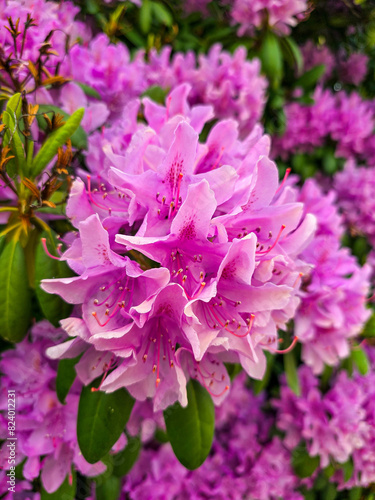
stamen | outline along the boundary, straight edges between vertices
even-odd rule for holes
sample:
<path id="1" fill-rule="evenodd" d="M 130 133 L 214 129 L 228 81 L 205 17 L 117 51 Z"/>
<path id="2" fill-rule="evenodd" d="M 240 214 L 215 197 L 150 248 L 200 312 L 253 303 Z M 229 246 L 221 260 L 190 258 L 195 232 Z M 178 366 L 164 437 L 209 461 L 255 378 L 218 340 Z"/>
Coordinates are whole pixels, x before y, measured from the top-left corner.
<path id="1" fill-rule="evenodd" d="M 285 354 L 290 352 L 293 350 L 299 339 L 297 336 L 295 336 L 290 346 L 287 348 L 283 350 L 280 350 L 269 347 L 269 350 L 275 353 L 280 354 Z"/>
<path id="2" fill-rule="evenodd" d="M 41 238 L 42 245 L 44 250 L 47 255 L 48 256 L 53 259 L 56 260 L 60 261 L 60 257 L 53 256 L 49 251 L 47 247 L 46 240 L 46 238 Z"/>
<path id="3" fill-rule="evenodd" d="M 291 171 L 291 168 L 287 168 L 283 179 L 277 190 L 275 194 L 276 194 L 281 190 L 285 183 L 287 179 L 288 178 Z"/>
<path id="4" fill-rule="evenodd" d="M 282 225 L 280 230 L 274 242 L 268 249 L 263 251 L 264 250 L 260 250 L 256 252 L 258 255 L 261 254 L 266 254 L 270 252 L 277 244 L 280 238 L 283 231 L 285 230 L 286 226 L 284 225 Z M 261 249 L 264 247 L 262 246 L 261 246 Z"/>

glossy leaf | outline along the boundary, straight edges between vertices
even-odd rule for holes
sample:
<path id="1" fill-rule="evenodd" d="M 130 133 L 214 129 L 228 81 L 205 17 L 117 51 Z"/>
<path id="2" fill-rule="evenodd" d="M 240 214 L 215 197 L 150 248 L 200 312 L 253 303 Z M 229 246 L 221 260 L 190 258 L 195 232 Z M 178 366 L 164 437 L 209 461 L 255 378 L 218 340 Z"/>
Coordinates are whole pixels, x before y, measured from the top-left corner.
<path id="1" fill-rule="evenodd" d="M 325 72 L 326 68 L 325 65 L 318 65 L 306 72 L 295 82 L 295 87 L 301 87 L 305 89 L 310 89 L 314 87 Z"/>
<path id="2" fill-rule="evenodd" d="M 3 123 L 6 125 L 7 129 L 4 135 L 4 146 L 9 144 L 12 152 L 15 158 L 15 162 L 17 166 L 17 171 L 20 175 L 24 172 L 25 164 L 25 154 L 23 144 L 18 131 L 18 124 L 16 116 L 11 110 L 9 113 L 8 109 L 4 111 L 2 117 Z"/>
<path id="3" fill-rule="evenodd" d="M 102 100 L 101 95 L 92 87 L 86 84 L 79 82 L 75 82 L 84 92 L 87 96 L 94 98 L 98 100 Z M 75 135 L 77 133 L 76 131 Z"/>
<path id="4" fill-rule="evenodd" d="M 120 437 L 129 418 L 132 408 L 134 404 L 134 400 L 124 388 L 108 394 L 98 390 L 94 392 L 90 389 L 99 383 L 97 382 L 82 388 L 78 411 L 77 430 L 78 444 L 85 459 L 90 463 L 95 463 L 105 456 Z"/>
<path id="5" fill-rule="evenodd" d="M 6 244 L 1 254 L 0 277 L 0 333 L 3 338 L 12 342 L 18 342 L 22 340 L 26 334 L 30 322 L 31 310 L 31 294 L 28 286 L 26 262 L 24 252 L 19 241 L 15 239 Z"/>
<path id="6" fill-rule="evenodd" d="M 152 14 L 152 4 L 150 0 L 143 0 L 142 3 L 141 7 L 139 11 L 139 23 L 141 30 L 144 34 L 147 34 L 150 30 L 151 26 Z"/>
<path id="7" fill-rule="evenodd" d="M 76 483 L 77 485 L 76 477 L 76 473 L 73 468 L 71 477 L 67 476 L 64 481 L 61 485 L 56 491 L 52 493 L 47 493 L 42 487 L 40 496 L 41 500 L 75 500 L 76 496 Z"/>
<path id="8" fill-rule="evenodd" d="M 169 10 L 162 4 L 158 2 L 152 2 L 152 10 L 155 17 L 159 22 L 169 27 L 171 27 L 173 23 L 173 18 Z"/>
<path id="9" fill-rule="evenodd" d="M 303 478 L 311 477 L 314 472 L 320 464 L 320 460 L 318 456 L 311 457 L 308 453 L 305 446 L 301 445 L 295 448 L 292 453 L 292 465 L 295 472 L 298 477 Z"/>
<path id="10" fill-rule="evenodd" d="M 187 386 L 188 405 L 184 409 L 178 402 L 164 411 L 164 417 L 169 438 L 174 452 L 178 460 L 188 469 L 193 470 L 201 466 L 209 454 L 212 444 L 214 432 L 215 418 L 214 406 L 211 397 L 205 388 L 203 388 L 196 380 L 190 380 Z"/>
<path id="11" fill-rule="evenodd" d="M 270 80 L 273 85 L 277 86 L 282 77 L 283 70 L 283 66 L 282 55 L 279 41 L 277 36 L 272 32 L 267 32 L 262 42 L 259 53 L 259 57 L 262 63 L 262 70 Z"/>
<path id="12" fill-rule="evenodd" d="M 361 334 L 364 337 L 368 338 L 375 337 L 375 312 L 369 319 L 365 325 Z"/>
<path id="13" fill-rule="evenodd" d="M 111 476 L 107 478 L 96 484 L 95 494 L 96 492 L 96 500 L 118 500 L 120 494 L 121 488 L 121 479 L 115 476 Z"/>
<path id="14" fill-rule="evenodd" d="M 290 66 L 295 67 L 297 75 L 301 74 L 303 67 L 303 57 L 301 52 L 298 46 L 294 40 L 290 36 L 280 37 L 281 48 L 285 58 Z"/>
<path id="15" fill-rule="evenodd" d="M 354 464 L 352 459 L 351 457 L 348 461 L 341 465 L 342 471 L 343 469 L 344 478 L 344 482 L 346 482 L 350 480 L 353 474 L 354 470 Z"/>
<path id="16" fill-rule="evenodd" d="M 60 320 L 69 316 L 72 309 L 72 305 L 65 302 L 59 295 L 47 293 L 39 286 L 42 279 L 48 279 L 68 277 L 74 275 L 67 265 L 65 261 L 56 260 L 47 255 L 40 240 L 36 248 L 35 265 L 35 289 L 37 298 L 42 311 L 45 317 L 55 326 L 59 326 Z M 57 243 L 56 236 L 51 232 L 53 239 L 45 232 L 40 236 L 46 238 L 47 246 L 52 255 L 58 256 L 56 251 Z"/>
<path id="17" fill-rule="evenodd" d="M 40 174 L 51 161 L 57 153 L 58 148 L 63 146 L 69 138 L 71 138 L 74 133 L 78 128 L 84 115 L 84 108 L 80 108 L 71 115 L 67 120 L 65 124 L 53 132 L 47 139 L 35 157 L 33 163 L 32 173 L 34 177 Z"/>
<path id="18" fill-rule="evenodd" d="M 87 149 L 88 145 L 87 139 L 87 135 L 81 125 L 79 125 L 75 132 L 74 132 L 70 138 L 72 142 L 72 146 L 77 149 Z M 59 114 L 63 116 L 65 121 L 71 116 L 60 108 L 56 106 L 52 105 L 39 105 L 39 113 L 47 114 L 50 119 L 52 116 L 52 112 Z M 47 129 L 47 124 L 42 114 L 38 114 L 36 118 L 37 118 L 38 125 L 41 130 L 46 131 Z M 89 86 L 85 86 L 87 87 L 86 91 L 88 91 Z M 93 88 L 92 92 L 96 92 Z M 98 93 L 99 98 L 100 100 L 100 96 Z"/>
<path id="19" fill-rule="evenodd" d="M 368 373 L 369 369 L 369 360 L 364 350 L 359 347 L 354 347 L 351 353 L 351 357 L 358 370 L 361 375 L 365 375 Z"/>
<path id="20" fill-rule="evenodd" d="M 298 396 L 300 395 L 300 385 L 299 381 L 297 368 L 294 350 L 283 355 L 285 372 L 287 383 L 291 390 Z"/>
<path id="21" fill-rule="evenodd" d="M 110 455 L 113 468 L 113 474 L 118 477 L 122 477 L 128 473 L 131 469 L 135 463 L 139 455 L 141 448 L 141 442 L 138 436 L 133 437 L 129 435 L 128 442 L 124 450 L 114 455 Z"/>
<path id="22" fill-rule="evenodd" d="M 63 404 L 65 404 L 65 399 L 68 394 L 71 387 L 76 377 L 75 366 L 80 358 L 80 355 L 79 357 L 68 359 L 63 359 L 59 361 L 56 380 L 56 391 L 59 401 Z"/>

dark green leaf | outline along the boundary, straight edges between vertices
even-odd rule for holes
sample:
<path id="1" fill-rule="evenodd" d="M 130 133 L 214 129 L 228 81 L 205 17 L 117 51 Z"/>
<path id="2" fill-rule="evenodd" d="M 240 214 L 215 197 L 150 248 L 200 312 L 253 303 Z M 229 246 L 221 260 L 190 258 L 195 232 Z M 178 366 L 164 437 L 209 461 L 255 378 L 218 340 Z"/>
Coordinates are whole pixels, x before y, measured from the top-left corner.
<path id="1" fill-rule="evenodd" d="M 82 388 L 78 411 L 77 430 L 78 444 L 85 459 L 90 463 L 96 463 L 105 455 L 106 455 L 119 438 L 129 418 L 132 408 L 134 404 L 134 400 L 124 388 L 108 394 L 101 391 L 92 392 L 91 388 L 99 384 L 97 383 Z"/>
<path id="2" fill-rule="evenodd" d="M 303 74 L 300 78 L 296 80 L 295 85 L 297 87 L 301 87 L 305 89 L 310 89 L 314 87 L 325 72 L 325 65 L 318 65 Z"/>
<path id="3" fill-rule="evenodd" d="M 38 125 L 41 130 L 46 131 L 47 129 L 47 124 L 44 118 L 41 113 L 46 113 L 51 119 L 53 114 L 53 113 L 63 115 L 65 121 L 71 116 L 60 108 L 56 106 L 52 105 L 39 105 L 39 113 L 36 118 L 37 118 Z M 87 134 L 80 124 L 76 130 L 70 138 L 72 142 L 72 146 L 77 149 L 87 149 L 88 145 L 87 140 Z"/>
<path id="4" fill-rule="evenodd" d="M 83 83 L 79 82 L 75 82 L 84 92 L 87 96 L 94 98 L 98 100 L 102 100 L 101 95 L 92 87 Z M 74 135 L 76 135 L 78 131 L 81 127 L 79 127 L 79 128 L 75 133 Z M 81 149 L 86 149 L 84 148 L 78 148 Z"/>
<path id="5" fill-rule="evenodd" d="M 113 474 L 118 477 L 122 477 L 128 473 L 131 469 L 135 463 L 139 455 L 141 448 L 141 442 L 138 436 L 133 437 L 129 435 L 127 445 L 124 450 L 114 455 L 110 455 L 113 468 Z"/>
<path id="6" fill-rule="evenodd" d="M 65 124 L 50 134 L 35 157 L 33 162 L 32 171 L 32 175 L 35 177 L 40 174 L 55 156 L 57 154 L 58 148 L 63 146 L 68 139 L 72 138 L 73 134 L 78 128 L 82 120 L 84 113 L 84 108 L 80 108 L 73 113 L 67 120 Z"/>
<path id="7" fill-rule="evenodd" d="M 265 390 L 268 385 L 272 373 L 273 367 L 276 357 L 269 352 L 268 351 L 264 351 L 266 358 L 267 358 L 266 371 L 262 379 L 260 380 L 252 380 L 252 386 L 255 394 L 259 394 L 264 390 Z"/>
<path id="8" fill-rule="evenodd" d="M 115 476 L 110 477 L 106 478 L 97 483 L 95 491 L 96 495 L 96 500 L 118 500 L 120 495 L 121 487 L 121 479 Z"/>
<path id="9" fill-rule="evenodd" d="M 141 30 L 144 34 L 147 34 L 150 30 L 151 26 L 152 14 L 152 4 L 150 0 L 143 0 L 142 3 L 141 7 L 139 11 L 139 23 Z"/>
<path id="10" fill-rule="evenodd" d="M 65 399 L 68 394 L 71 387 L 76 377 L 75 366 L 80 358 L 80 356 L 70 359 L 63 359 L 59 361 L 56 380 L 56 391 L 59 401 L 63 404 L 65 404 Z"/>
<path id="11" fill-rule="evenodd" d="M 156 19 L 161 23 L 169 27 L 171 27 L 173 23 L 173 18 L 170 12 L 163 4 L 156 2 L 151 2 L 152 8 L 153 13 Z"/>
<path id="12" fill-rule="evenodd" d="M 356 347 L 352 349 L 351 356 L 352 360 L 356 366 L 358 370 L 361 375 L 365 375 L 368 373 L 369 369 L 369 361 L 367 355 L 364 350 L 359 347 Z"/>
<path id="13" fill-rule="evenodd" d="M 362 488 L 358 487 L 353 487 L 355 488 L 350 489 L 348 493 L 348 499 L 351 500 L 360 500 L 362 493 Z"/>
<path id="14" fill-rule="evenodd" d="M 297 75 L 301 74 L 303 67 L 303 58 L 300 50 L 293 38 L 288 36 L 280 38 L 280 40 L 282 51 L 286 60 L 291 67 L 295 67 Z"/>
<path id="15" fill-rule="evenodd" d="M 215 418 L 214 406 L 211 398 L 208 392 L 196 380 L 190 380 L 187 386 L 188 405 L 184 409 L 178 402 L 164 411 L 164 417 L 169 438 L 174 452 L 179 461 L 187 468 L 191 470 L 195 469 L 201 466 L 207 457 L 211 449 L 214 432 Z"/>
<path id="16" fill-rule="evenodd" d="M 168 93 L 168 90 L 156 85 L 155 86 L 149 87 L 142 95 L 142 97 L 148 97 L 155 102 L 160 104 L 164 104 L 166 97 Z"/>
<path id="17" fill-rule="evenodd" d="M 289 387 L 298 397 L 300 394 L 300 385 L 299 381 L 297 368 L 294 351 L 291 351 L 283 355 L 286 378 Z"/>
<path id="18" fill-rule="evenodd" d="M 72 304 L 67 304 L 61 297 L 55 294 L 46 293 L 40 286 L 41 279 L 48 279 L 68 277 L 74 275 L 67 265 L 65 261 L 61 261 L 53 259 L 46 254 L 40 240 L 36 249 L 35 266 L 35 289 L 37 298 L 42 311 L 45 316 L 54 326 L 58 326 L 60 320 L 69 316 L 72 308 Z M 53 241 L 47 232 L 43 232 L 42 237 L 46 238 L 48 248 L 51 254 L 57 256 L 56 248 L 57 244 L 56 236 L 52 233 Z"/>
<path id="19" fill-rule="evenodd" d="M 295 472 L 298 477 L 302 478 L 306 478 L 311 476 L 320 464 L 320 460 L 318 456 L 311 457 L 308 453 L 306 447 L 303 445 L 299 445 L 293 450 L 292 455 L 292 465 Z"/>
<path id="20" fill-rule="evenodd" d="M 263 40 L 258 54 L 262 64 L 262 70 L 274 85 L 276 87 L 282 78 L 283 68 L 282 54 L 281 52 L 279 40 L 277 36 L 272 32 L 267 32 Z"/>
<path id="21" fill-rule="evenodd" d="M 41 500 L 75 500 L 76 496 L 76 474 L 74 470 L 72 470 L 72 475 L 69 483 L 69 477 L 67 476 L 61 486 L 56 491 L 52 493 L 47 493 L 42 487 L 41 494 Z"/>
<path id="22" fill-rule="evenodd" d="M 12 342 L 18 342 L 22 340 L 26 334 L 30 322 L 31 310 L 31 297 L 28 285 L 26 262 L 24 252 L 19 241 L 13 240 L 6 244 L 1 254 L 0 275 L 0 333 L 3 338 Z"/>
<path id="23" fill-rule="evenodd" d="M 375 312 L 369 319 L 365 325 L 363 330 L 361 334 L 364 337 L 368 338 L 375 337 Z"/>
<path id="24" fill-rule="evenodd" d="M 342 471 L 343 469 L 344 478 L 344 482 L 346 482 L 350 480 L 353 474 L 354 470 L 354 464 L 352 459 L 351 457 L 348 461 L 341 465 Z"/>

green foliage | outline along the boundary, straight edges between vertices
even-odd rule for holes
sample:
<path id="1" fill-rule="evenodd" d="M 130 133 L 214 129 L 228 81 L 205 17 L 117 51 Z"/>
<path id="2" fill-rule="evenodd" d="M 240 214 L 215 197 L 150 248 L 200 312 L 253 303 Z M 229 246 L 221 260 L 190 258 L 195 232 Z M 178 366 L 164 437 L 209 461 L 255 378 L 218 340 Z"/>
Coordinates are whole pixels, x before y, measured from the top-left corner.
<path id="1" fill-rule="evenodd" d="M 53 114 L 58 114 L 63 116 L 66 122 L 71 116 L 63 110 L 56 106 L 52 105 L 39 105 L 39 113 L 36 118 L 38 123 L 39 128 L 44 131 L 47 131 L 47 123 L 42 114 L 47 114 L 50 119 Z M 70 137 L 69 134 L 66 140 L 70 138 L 72 143 L 72 146 L 77 149 L 87 149 L 88 145 L 87 140 L 87 135 L 83 128 L 79 124 Z M 90 87 L 86 85 L 80 84 L 81 87 L 87 95 L 100 99 L 100 95 L 96 91 Z M 57 153 L 57 147 L 56 150 Z"/>
<path id="2" fill-rule="evenodd" d="M 77 433 L 78 443 L 81 451 L 86 460 L 90 463 L 95 463 L 105 456 L 120 437 L 128 420 L 134 404 L 134 400 L 125 389 L 120 389 L 112 393 L 107 394 L 99 390 L 92 391 L 98 384 L 98 380 L 88 386 L 83 387 L 80 398 L 79 405 L 77 423 Z"/>
<path id="3" fill-rule="evenodd" d="M 164 411 L 164 417 L 168 435 L 174 452 L 178 460 L 188 469 L 193 470 L 201 466 L 209 454 L 212 444 L 214 432 L 215 418 L 214 406 L 211 398 L 207 390 L 194 380 L 190 380 L 187 387 L 188 404 L 184 409 L 178 402 Z"/>
<path id="4" fill-rule="evenodd" d="M 257 54 L 262 63 L 262 70 L 270 81 L 273 87 L 278 87 L 283 75 L 283 59 L 279 39 L 273 32 L 269 31 L 265 35 L 262 41 L 261 46 Z"/>
<path id="5" fill-rule="evenodd" d="M 73 276 L 72 272 L 65 262 L 53 259 L 47 255 L 42 245 L 41 238 L 45 238 L 48 246 L 51 250 L 52 254 L 58 255 L 56 250 L 57 246 L 57 237 L 51 230 L 49 233 L 43 232 L 36 249 L 35 264 L 35 290 L 38 301 L 42 311 L 45 316 L 54 326 L 58 327 L 60 320 L 69 316 L 72 309 L 72 305 L 66 303 L 59 295 L 47 293 L 39 286 L 42 279 L 60 278 Z"/>
<path id="6" fill-rule="evenodd" d="M 287 383 L 290 389 L 298 396 L 300 396 L 301 392 L 295 356 L 295 351 L 293 350 L 283 355 L 285 372 Z"/>
<path id="7" fill-rule="evenodd" d="M 361 375 L 365 375 L 368 373 L 370 364 L 369 365 L 369 360 L 365 351 L 358 346 L 359 347 L 354 347 L 351 352 L 351 358 L 353 362 L 356 366 L 358 370 Z"/>
<path id="8" fill-rule="evenodd" d="M 84 114 L 84 108 L 81 108 L 76 111 L 67 119 L 66 123 L 52 133 L 46 140 L 34 159 L 32 166 L 32 175 L 35 177 L 39 175 L 54 157 L 57 153 L 58 148 L 63 146 L 69 138 L 71 138 L 79 126 Z"/>
<path id="9" fill-rule="evenodd" d="M 303 478 L 311 477 L 320 464 L 320 460 L 318 456 L 311 457 L 308 452 L 304 444 L 301 444 L 295 448 L 292 453 L 292 466 L 295 472 L 298 477 Z"/>
<path id="10" fill-rule="evenodd" d="M 96 496 L 96 500 L 118 500 L 121 490 L 121 479 L 115 476 L 111 476 L 103 480 L 96 484 L 95 492 Z"/>
<path id="11" fill-rule="evenodd" d="M 56 379 L 56 391 L 59 401 L 63 404 L 65 404 L 65 399 L 68 394 L 71 387 L 76 377 L 75 366 L 79 360 L 81 356 L 75 358 L 63 359 L 59 361 Z"/>
<path id="12" fill-rule="evenodd" d="M 120 478 L 126 475 L 131 469 L 135 463 L 139 455 L 141 448 L 141 441 L 139 436 L 128 436 L 128 441 L 125 449 L 120 452 L 116 454 L 110 455 L 110 461 L 113 468 L 113 474 Z"/>
<path id="13" fill-rule="evenodd" d="M 20 342 L 26 334 L 30 323 L 31 309 L 31 297 L 27 277 L 27 270 L 25 256 L 20 242 L 18 238 L 14 238 L 6 244 L 1 254 L 0 277 L 0 334 L 6 340 L 13 342 Z"/>

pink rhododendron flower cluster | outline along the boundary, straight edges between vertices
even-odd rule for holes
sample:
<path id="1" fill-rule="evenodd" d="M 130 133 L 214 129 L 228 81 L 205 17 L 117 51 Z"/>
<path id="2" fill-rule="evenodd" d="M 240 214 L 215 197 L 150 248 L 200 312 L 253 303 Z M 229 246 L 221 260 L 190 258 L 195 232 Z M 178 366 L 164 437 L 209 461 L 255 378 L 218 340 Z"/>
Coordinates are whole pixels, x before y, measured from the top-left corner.
<path id="1" fill-rule="evenodd" d="M 328 138 L 337 142 L 336 151 L 336 156 L 341 156 L 345 158 L 355 157 L 364 158 L 368 157 L 373 140 L 373 131 L 375 124 L 374 110 L 371 101 L 367 101 L 361 98 L 359 94 L 355 92 L 348 94 L 343 91 L 334 94 L 318 85 L 313 95 L 314 105 L 306 105 L 296 102 L 289 103 L 285 108 L 286 120 L 286 130 L 282 137 L 274 137 L 273 144 L 274 155 L 279 155 L 284 159 L 289 158 L 291 154 L 298 152 L 312 152 L 315 147 L 322 146 Z M 360 115 L 362 120 L 357 120 Z"/>
<path id="2" fill-rule="evenodd" d="M 330 389 L 324 395 L 319 388 L 319 380 L 312 374 L 311 369 L 305 366 L 301 366 L 298 371 L 301 384 L 301 396 L 296 396 L 288 387 L 282 385 L 280 399 L 274 400 L 273 405 L 278 409 L 277 420 L 277 427 L 285 432 L 284 444 L 290 449 L 295 448 L 302 439 L 306 442 L 308 451 L 311 456 L 319 456 L 321 468 L 327 467 L 331 460 L 340 465 L 352 459 L 354 466 L 352 477 L 345 481 L 342 471 L 338 470 L 330 480 L 338 482 L 339 489 L 360 486 L 367 487 L 375 481 L 375 459 L 373 451 L 375 435 L 374 416 L 374 368 L 373 364 L 368 375 L 364 376 L 355 373 L 351 379 L 345 371 L 341 371 L 333 381 Z M 373 347 L 367 348 L 373 351 Z"/>
<path id="3" fill-rule="evenodd" d="M 67 76 L 73 76 L 75 80 L 86 83 L 96 89 L 110 109 L 112 118 L 120 118 L 123 114 L 124 108 L 131 98 L 138 97 L 151 86 L 158 85 L 165 89 L 172 89 L 181 83 L 189 83 L 192 87 L 189 97 L 189 104 L 212 104 L 217 118 L 234 118 L 238 120 L 241 128 L 245 133 L 250 132 L 263 113 L 265 102 L 266 79 L 260 75 L 260 62 L 256 59 L 250 61 L 246 59 L 247 53 L 243 47 L 238 48 L 233 55 L 225 51 L 218 45 L 214 45 L 207 55 L 196 56 L 192 51 L 186 54 L 178 53 L 171 57 L 171 48 L 167 46 L 158 53 L 154 50 L 150 51 L 147 61 L 142 51 L 136 53 L 132 61 L 128 50 L 124 44 L 110 44 L 106 35 L 99 35 L 87 46 L 76 45 L 70 52 L 70 58 L 65 62 L 64 69 Z"/>
<path id="4" fill-rule="evenodd" d="M 216 410 L 217 430 L 211 454 L 201 468 L 194 471 L 188 471 L 177 461 L 169 444 L 163 445 L 158 449 L 149 449 L 143 451 L 139 460 L 124 482 L 122 498 L 145 500 L 151 497 L 155 500 L 174 499 L 199 499 L 241 500 L 245 498 L 252 500 L 275 500 L 279 498 L 291 500 L 302 500 L 303 496 L 297 490 L 300 481 L 294 474 L 290 465 L 290 453 L 282 444 L 279 438 L 270 438 L 270 429 L 274 420 L 261 409 L 264 397 L 255 395 L 244 386 L 245 378 L 241 375 L 235 379 L 226 404 Z"/>
<path id="5" fill-rule="evenodd" d="M 243 35 L 247 32 L 252 32 L 254 27 L 259 28 L 266 23 L 281 33 L 289 33 L 291 26 L 295 26 L 299 20 L 303 19 L 305 14 L 309 7 L 307 0 L 234 0 L 230 14 L 234 23 L 238 23 L 240 26 L 238 33 L 239 37 Z"/>
<path id="6" fill-rule="evenodd" d="M 176 401 L 186 404 L 186 380 L 196 377 L 210 392 L 218 404 L 226 397 L 230 382 L 223 362 L 239 362 L 251 377 L 262 378 L 265 367 L 264 349 L 277 350 L 277 328 L 283 329 L 299 304 L 296 292 L 306 265 L 295 257 L 312 237 L 315 229 L 315 217 L 303 215 L 303 205 L 280 194 L 276 165 L 268 159 L 269 141 L 258 126 L 244 141 L 239 139 L 236 121 L 228 120 L 218 122 L 212 129 L 205 144 L 199 142 L 198 135 L 212 115 L 211 106 L 188 106 L 189 85 L 178 86 L 167 98 L 165 107 L 146 98 L 142 100 L 146 125 L 139 124 L 136 130 L 123 144 L 124 149 L 116 154 L 109 143 L 102 148 L 109 161 L 99 175 L 89 176 L 87 188 L 81 180 L 75 181 L 66 212 L 80 233 L 63 257 L 79 277 L 43 281 L 45 291 L 59 294 L 68 302 L 82 305 L 83 319 L 69 318 L 61 324 L 73 338 L 70 348 L 86 350 L 91 345 L 114 368 L 101 385 L 102 390 L 112 391 L 125 386 L 136 399 L 154 398 L 154 410 L 162 409 Z M 95 363 L 95 351 L 90 348 L 79 363 Z M 67 343 L 62 346 L 63 355 L 69 356 Z"/>
<path id="7" fill-rule="evenodd" d="M 71 472 L 72 463 L 82 474 L 89 476 L 97 476 L 105 471 L 106 467 L 101 461 L 92 465 L 85 460 L 78 447 L 76 429 L 79 396 L 82 385 L 77 379 L 66 399 L 66 405 L 60 403 L 56 394 L 56 377 L 57 363 L 49 359 L 45 354 L 47 348 L 67 337 L 62 330 L 53 328 L 46 320 L 33 326 L 30 340 L 26 339 L 1 355 L 0 364 L 1 378 L 0 408 L 2 412 L 0 416 L 0 427 L 1 439 L 8 438 L 8 422 L 7 418 L 8 400 L 8 389 L 14 390 L 16 395 L 16 417 L 17 441 L 16 466 L 24 462 L 23 475 L 26 481 L 20 485 L 26 491 L 32 487 L 27 481 L 31 482 L 41 474 L 41 481 L 45 490 L 50 493 L 56 491 Z M 1 475 L 3 480 L 8 469 L 9 450 L 5 439 L 0 449 L 0 464 L 3 471 Z M 114 447 L 118 452 L 127 443 L 124 436 Z"/>
<path id="8" fill-rule="evenodd" d="M 343 222 L 335 204 L 335 194 L 332 190 L 328 195 L 324 195 L 321 189 L 314 180 L 308 179 L 298 195 L 298 200 L 304 202 L 305 210 L 315 215 L 318 223 L 315 237 L 303 251 L 300 257 L 312 266 L 312 271 L 302 278 L 303 282 L 300 294 L 302 300 L 294 318 L 295 332 L 302 344 L 302 360 L 317 373 L 321 373 L 325 365 L 336 365 L 341 358 L 346 358 L 350 352 L 349 339 L 357 336 L 370 315 L 370 311 L 366 307 L 366 298 L 369 292 L 371 268 L 367 265 L 361 268 L 347 248 L 341 248 L 340 239 L 343 233 Z"/>
<path id="9" fill-rule="evenodd" d="M 338 198 L 338 202 L 348 226 L 353 234 L 358 234 L 365 235 L 373 246 L 375 243 L 375 217 L 374 213 L 375 207 L 375 172 L 373 167 L 358 167 L 353 160 L 347 162 L 346 166 L 342 172 L 338 172 L 335 176 L 334 185 Z"/>
<path id="10" fill-rule="evenodd" d="M 78 39 L 86 43 L 92 36 L 87 24 L 74 20 L 80 9 L 69 1 L 65 2 L 60 6 L 56 3 L 42 0 L 26 0 L 20 1 L 0 0 L 0 44 L 6 58 L 11 54 L 13 58 L 18 58 L 24 61 L 26 67 L 31 62 L 35 62 L 39 55 L 39 50 L 49 34 L 49 42 L 53 45 L 53 50 L 57 53 L 51 60 L 55 66 L 58 61 L 62 61 L 66 54 L 66 46 L 73 45 Z M 24 42 L 22 36 L 18 37 L 16 46 L 17 50 L 16 55 L 11 33 L 4 27 L 9 25 L 8 18 L 12 18 L 14 22 L 19 18 L 19 29 L 22 33 L 29 14 L 33 19 L 38 28 L 32 27 L 27 30 Z"/>

